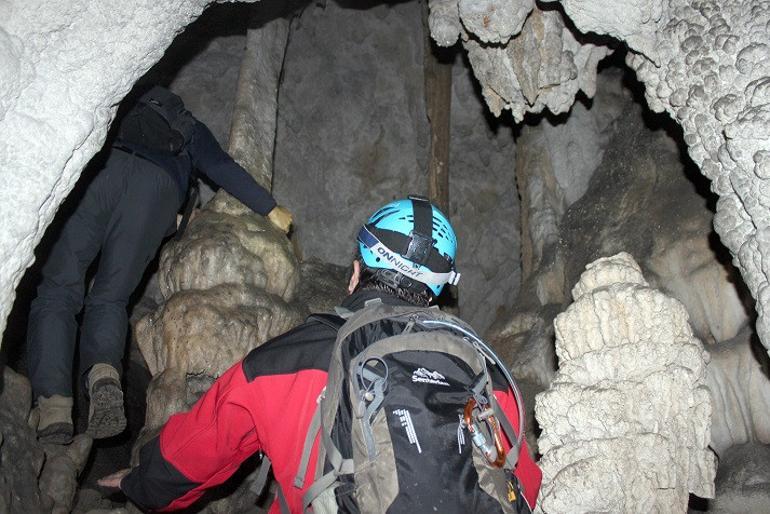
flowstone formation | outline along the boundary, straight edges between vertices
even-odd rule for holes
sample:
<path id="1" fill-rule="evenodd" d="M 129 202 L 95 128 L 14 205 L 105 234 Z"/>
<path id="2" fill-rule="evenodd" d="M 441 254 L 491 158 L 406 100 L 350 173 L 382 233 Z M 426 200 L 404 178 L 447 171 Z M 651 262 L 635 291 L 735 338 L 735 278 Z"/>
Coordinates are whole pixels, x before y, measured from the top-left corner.
<path id="1" fill-rule="evenodd" d="M 770 187 L 770 144 L 770 7 L 766 1 L 708 1 L 678 2 L 648 1 L 644 2 L 595 0 L 586 2 L 563 0 L 564 10 L 580 31 L 609 35 L 626 41 L 633 52 L 628 54 L 627 63 L 645 85 L 647 102 L 654 111 L 667 113 L 681 125 L 691 158 L 712 182 L 712 190 L 720 196 L 714 225 L 723 242 L 729 249 L 757 303 L 757 331 L 764 345 L 770 347 L 770 267 L 767 257 L 770 253 L 770 205 L 767 192 Z"/>
<path id="2" fill-rule="evenodd" d="M 500 0 L 430 0 L 429 25 L 433 39 L 441 46 L 450 46 L 461 39 L 490 111 L 498 117 L 504 110 L 510 110 L 516 122 L 523 120 L 525 113 L 540 113 L 546 108 L 555 114 L 567 112 L 575 101 L 576 94 L 582 90 L 589 98 L 595 94 L 597 63 L 610 52 L 607 47 L 582 41 L 566 25 L 560 12 L 553 10 L 543 10 L 531 0 L 516 2 Z"/>
<path id="3" fill-rule="evenodd" d="M 714 497 L 715 457 L 709 449 L 711 404 L 705 380 L 708 355 L 690 328 L 687 313 L 681 303 L 650 287 L 644 278 L 638 265 L 629 254 L 622 253 L 590 263 L 572 291 L 574 303 L 556 318 L 556 347 L 560 368 L 549 390 L 537 397 L 536 416 L 543 430 L 539 442 L 543 480 L 539 508 L 544 512 L 686 512 L 690 492 L 705 498 Z"/>

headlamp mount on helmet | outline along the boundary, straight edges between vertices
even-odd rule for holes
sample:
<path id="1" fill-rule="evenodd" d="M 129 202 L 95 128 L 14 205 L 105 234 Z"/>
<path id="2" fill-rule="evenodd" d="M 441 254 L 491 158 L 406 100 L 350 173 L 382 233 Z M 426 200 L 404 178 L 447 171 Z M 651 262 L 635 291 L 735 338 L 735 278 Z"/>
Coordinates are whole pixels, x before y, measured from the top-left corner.
<path id="1" fill-rule="evenodd" d="M 409 234 L 409 241 L 402 255 L 406 258 L 420 265 L 427 265 L 433 245 L 432 228 L 432 205 L 426 197 L 415 195 L 411 195 L 407 198 L 412 201 L 414 229 Z"/>

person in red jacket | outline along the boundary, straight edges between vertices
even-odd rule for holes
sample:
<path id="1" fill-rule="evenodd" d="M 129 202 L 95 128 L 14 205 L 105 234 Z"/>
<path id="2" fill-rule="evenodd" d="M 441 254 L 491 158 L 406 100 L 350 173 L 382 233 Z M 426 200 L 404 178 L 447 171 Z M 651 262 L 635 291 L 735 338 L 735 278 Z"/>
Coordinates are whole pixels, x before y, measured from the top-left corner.
<path id="1" fill-rule="evenodd" d="M 300 466 L 304 444 L 316 407 L 317 400 L 327 384 L 327 375 L 338 326 L 314 315 L 304 323 L 256 348 L 221 376 L 188 412 L 173 415 L 155 438 L 141 448 L 137 467 L 120 471 L 101 480 L 100 486 L 121 488 L 129 499 L 144 509 L 156 511 L 172 511 L 191 506 L 209 489 L 225 482 L 248 457 L 260 451 L 272 461 L 273 473 L 282 493 L 269 512 L 304 512 L 303 496 L 313 482 L 319 442 L 313 446 L 302 486 L 295 484 L 295 477 Z M 360 260 L 354 261 L 348 296 L 340 306 L 355 313 L 373 299 L 391 305 L 428 306 L 439 294 L 445 283 L 456 283 L 454 264 L 456 245 L 454 232 L 445 216 L 424 198 L 412 197 L 386 205 L 375 213 L 359 234 Z M 534 509 L 542 476 L 524 441 L 520 448 L 515 474 L 528 505 Z M 518 433 L 520 417 L 513 393 L 505 382 L 494 381 L 497 401 Z M 426 209 L 430 218 L 424 223 Z M 505 440 L 506 451 L 512 446 Z"/>

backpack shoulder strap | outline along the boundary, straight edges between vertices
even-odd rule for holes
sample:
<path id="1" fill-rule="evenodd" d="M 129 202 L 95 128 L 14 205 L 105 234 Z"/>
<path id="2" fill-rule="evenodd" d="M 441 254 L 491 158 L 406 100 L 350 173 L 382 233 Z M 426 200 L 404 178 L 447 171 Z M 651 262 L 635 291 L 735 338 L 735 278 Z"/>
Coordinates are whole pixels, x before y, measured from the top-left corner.
<path id="1" fill-rule="evenodd" d="M 341 316 L 335 314 L 327 313 L 314 313 L 309 316 L 305 321 L 316 321 L 336 331 L 337 331 L 344 325 L 345 321 Z"/>

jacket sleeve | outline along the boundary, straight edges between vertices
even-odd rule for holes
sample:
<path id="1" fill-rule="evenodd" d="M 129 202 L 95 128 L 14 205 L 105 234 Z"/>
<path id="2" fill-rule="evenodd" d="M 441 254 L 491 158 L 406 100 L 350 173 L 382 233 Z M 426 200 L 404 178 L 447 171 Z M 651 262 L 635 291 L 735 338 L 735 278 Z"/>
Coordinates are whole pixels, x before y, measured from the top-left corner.
<path id="1" fill-rule="evenodd" d="M 224 189 L 253 211 L 265 216 L 276 206 L 276 202 L 270 193 L 256 182 L 250 175 L 223 150 L 208 128 L 197 119 L 191 140 L 187 147 L 194 166 L 208 177 L 215 183 Z"/>
<path id="2" fill-rule="evenodd" d="M 259 438 L 248 407 L 249 389 L 240 362 L 225 373 L 193 407 L 189 412 L 173 415 L 164 426 L 158 436 L 142 447 L 138 466 L 131 471 L 122 481 L 121 488 L 130 499 L 144 509 L 168 511 L 184 508 L 196 501 L 208 489 L 224 482 L 235 472 L 243 461 L 260 449 Z"/>
<path id="3" fill-rule="evenodd" d="M 531 508 L 534 511 L 542 480 L 542 473 L 530 454 L 526 439 L 523 439 L 516 468 L 514 472 L 520 483 L 524 491 L 524 495 Z M 520 421 L 516 401 L 512 391 L 508 388 L 507 392 L 495 391 L 498 402 L 501 408 L 505 413 L 518 434 L 520 427 Z M 506 446 L 510 449 L 510 444 Z"/>

